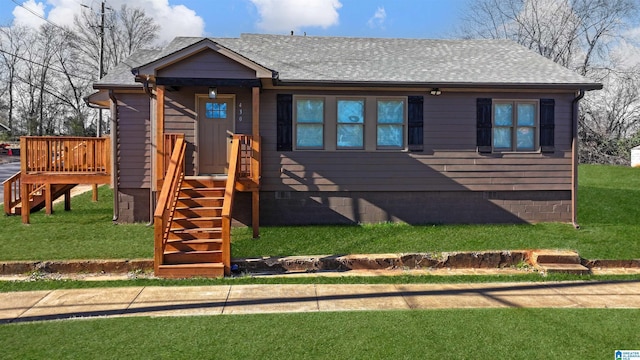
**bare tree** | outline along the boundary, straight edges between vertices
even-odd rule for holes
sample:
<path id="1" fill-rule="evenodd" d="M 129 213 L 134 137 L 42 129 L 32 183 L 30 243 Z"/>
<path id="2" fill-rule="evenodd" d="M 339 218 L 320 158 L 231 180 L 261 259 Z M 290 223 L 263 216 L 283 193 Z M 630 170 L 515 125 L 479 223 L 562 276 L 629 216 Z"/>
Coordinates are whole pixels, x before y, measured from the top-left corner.
<path id="1" fill-rule="evenodd" d="M 609 51 L 620 43 L 623 34 L 638 13 L 639 7 L 637 0 L 474 0 L 470 5 L 462 28 L 463 36 L 512 40 L 564 66 L 605 84 L 605 88 L 602 92 L 588 93 L 581 105 L 580 132 L 582 143 L 580 156 L 582 160 L 591 161 L 623 162 L 630 143 L 626 140 L 634 136 L 638 126 L 637 110 L 640 103 L 637 92 L 640 69 L 636 68 L 629 69 L 617 67 Z M 604 142 L 618 144 L 613 151 L 611 146 L 602 146 Z M 612 105 L 607 107 L 601 104 Z"/>
<path id="2" fill-rule="evenodd" d="M 157 37 L 159 27 L 152 18 L 147 16 L 142 9 L 128 7 L 125 3 L 118 11 L 108 10 L 105 15 L 104 29 L 105 33 L 104 70 L 107 71 L 128 57 L 135 51 L 144 47 L 149 47 Z M 93 69 L 92 74 L 98 74 L 100 51 L 100 31 L 101 23 L 100 14 L 92 11 L 84 11 L 81 15 L 74 18 L 74 30 L 77 36 L 75 46 L 84 56 L 85 67 Z"/>
<path id="3" fill-rule="evenodd" d="M 17 78 L 17 74 L 19 63 L 27 45 L 24 40 L 28 29 L 18 26 L 0 27 L 0 66 L 2 66 L 2 72 L 5 76 L 6 85 L 7 107 L 7 125 L 9 128 L 9 136 L 13 136 L 14 124 L 14 114 L 15 96 L 14 91 Z"/>

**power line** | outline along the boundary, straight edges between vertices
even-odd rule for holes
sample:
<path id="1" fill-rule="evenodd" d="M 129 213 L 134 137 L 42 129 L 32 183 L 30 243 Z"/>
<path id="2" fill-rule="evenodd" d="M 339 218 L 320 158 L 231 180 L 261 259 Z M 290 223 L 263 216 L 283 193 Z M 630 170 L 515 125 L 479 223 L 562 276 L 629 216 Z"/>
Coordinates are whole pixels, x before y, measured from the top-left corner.
<path id="1" fill-rule="evenodd" d="M 66 71 L 51 65 L 47 65 L 28 59 L 16 54 L 11 53 L 2 49 L 0 49 L 0 53 L 1 52 L 27 62 L 40 66 L 44 68 L 48 68 L 52 70 L 63 74 L 67 74 L 68 72 Z M 91 81 L 96 81 L 96 80 L 92 78 L 88 78 L 76 75 L 72 75 L 73 77 L 84 80 Z"/>
<path id="2" fill-rule="evenodd" d="M 66 32 L 73 34 L 71 31 L 53 22 L 42 16 L 33 10 L 27 7 L 20 3 L 16 0 L 11 0 L 12 2 L 26 10 L 30 13 L 37 17 L 58 28 Z"/>

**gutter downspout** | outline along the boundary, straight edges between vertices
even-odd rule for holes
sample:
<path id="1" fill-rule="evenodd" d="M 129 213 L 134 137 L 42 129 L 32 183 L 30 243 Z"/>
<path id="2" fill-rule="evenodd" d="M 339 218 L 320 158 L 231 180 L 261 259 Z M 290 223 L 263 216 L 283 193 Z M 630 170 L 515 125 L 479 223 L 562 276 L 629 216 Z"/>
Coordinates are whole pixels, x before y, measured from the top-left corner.
<path id="1" fill-rule="evenodd" d="M 572 100 L 572 176 L 571 201 L 572 223 L 575 229 L 580 229 L 580 226 L 577 222 L 577 205 L 578 171 L 578 127 L 579 101 L 584 97 L 585 93 L 584 89 L 580 89 L 577 96 Z"/>
<path id="2" fill-rule="evenodd" d="M 112 160 L 112 172 L 113 190 L 114 194 L 113 199 L 113 216 L 112 220 L 115 224 L 119 218 L 119 179 L 118 175 L 119 171 L 117 157 L 117 145 L 118 143 L 117 138 L 119 134 L 118 131 L 118 115 L 117 100 L 112 89 L 108 91 L 109 97 L 112 102 L 111 107 L 111 138 Z"/>
<path id="3" fill-rule="evenodd" d="M 143 82 L 143 86 L 145 93 L 149 96 L 150 100 L 150 135 L 150 146 L 149 153 L 154 154 L 153 150 L 156 145 L 154 140 L 155 128 L 155 116 L 154 111 L 155 105 L 153 100 L 154 96 L 153 92 L 149 85 L 150 76 L 146 76 Z M 153 159 L 153 154 L 150 163 L 151 179 L 149 193 L 149 212 L 150 219 L 146 226 L 154 226 L 155 199 L 154 192 L 154 180 L 153 180 L 155 172 L 155 162 Z"/>

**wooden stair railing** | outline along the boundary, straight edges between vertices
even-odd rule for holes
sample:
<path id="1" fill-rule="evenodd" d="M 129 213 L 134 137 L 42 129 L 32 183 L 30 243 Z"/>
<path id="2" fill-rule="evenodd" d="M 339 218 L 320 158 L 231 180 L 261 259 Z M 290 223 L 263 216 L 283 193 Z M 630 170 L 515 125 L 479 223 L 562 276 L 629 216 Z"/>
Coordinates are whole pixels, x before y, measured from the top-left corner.
<path id="1" fill-rule="evenodd" d="M 230 275 L 231 271 L 231 233 L 232 213 L 236 184 L 241 174 L 241 146 L 244 140 L 248 136 L 244 135 L 234 135 L 230 154 L 229 155 L 229 169 L 224 197 L 222 215 L 222 256 L 226 275 Z"/>
<path id="2" fill-rule="evenodd" d="M 12 215 L 12 209 L 17 205 L 21 203 L 21 193 L 20 189 L 21 185 L 21 172 L 18 172 L 11 177 L 3 182 L 4 199 L 4 211 L 6 215 Z"/>
<path id="3" fill-rule="evenodd" d="M 158 275 L 160 266 L 164 261 L 164 253 L 170 230 L 171 224 L 173 218 L 178 197 L 184 176 L 184 164 L 186 145 L 183 136 L 176 140 L 160 194 L 154 215 L 154 270 Z"/>

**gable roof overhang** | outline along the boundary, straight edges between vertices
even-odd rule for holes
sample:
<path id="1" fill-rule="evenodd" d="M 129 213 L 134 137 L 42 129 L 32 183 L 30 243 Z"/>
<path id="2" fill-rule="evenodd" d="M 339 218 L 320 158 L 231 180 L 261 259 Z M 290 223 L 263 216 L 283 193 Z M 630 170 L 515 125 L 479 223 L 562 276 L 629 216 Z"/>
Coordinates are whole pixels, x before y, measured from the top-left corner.
<path id="1" fill-rule="evenodd" d="M 132 68 L 131 72 L 136 78 L 137 82 L 149 81 L 165 85 L 179 85 L 178 83 L 186 85 L 212 84 L 212 80 L 220 82 L 234 80 L 242 81 L 277 78 L 277 73 L 223 46 L 208 38 L 203 38 L 202 40 L 174 52 L 169 53 L 153 61 L 138 67 Z M 216 79 L 182 78 L 167 78 L 163 80 L 159 77 L 157 77 L 158 71 L 180 62 L 205 50 L 211 50 L 237 63 L 255 71 L 255 79 Z M 172 81 L 174 83 L 168 84 Z"/>
<path id="2" fill-rule="evenodd" d="M 359 82 L 321 81 L 299 80 L 284 80 L 274 79 L 273 83 L 274 87 L 312 87 L 355 88 L 365 88 L 369 87 L 380 88 L 421 88 L 430 89 L 434 88 L 459 89 L 472 89 L 521 90 L 525 89 L 529 90 L 553 90 L 576 91 L 581 90 L 586 91 L 599 90 L 603 88 L 602 83 L 514 83 L 492 82 L 394 82 L 390 81 L 380 82 Z"/>

